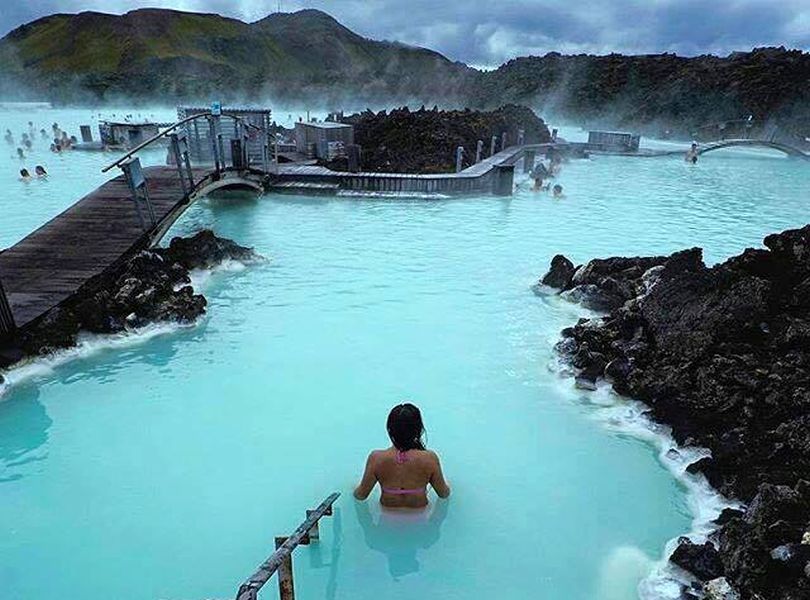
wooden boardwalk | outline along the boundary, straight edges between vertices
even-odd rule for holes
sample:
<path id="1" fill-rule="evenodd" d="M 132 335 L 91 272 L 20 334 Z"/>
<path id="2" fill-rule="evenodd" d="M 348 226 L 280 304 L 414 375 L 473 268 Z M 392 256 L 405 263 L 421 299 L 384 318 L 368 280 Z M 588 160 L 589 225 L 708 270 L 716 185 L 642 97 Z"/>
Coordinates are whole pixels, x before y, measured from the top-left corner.
<path id="1" fill-rule="evenodd" d="M 370 173 L 338 173 L 313 165 L 282 165 L 275 174 L 255 170 L 191 168 L 194 189 L 184 191 L 176 166 L 147 167 L 143 169 L 155 218 L 155 224 L 141 222 L 126 177 L 122 174 L 107 182 L 49 221 L 12 247 L 0 253 L 0 339 L 16 328 L 24 329 L 73 296 L 86 284 L 159 239 L 194 198 L 224 187 L 249 187 L 263 189 L 265 176 L 270 176 L 279 192 L 288 187 L 290 191 L 335 194 L 339 189 L 364 192 L 407 193 L 415 192 L 492 193 L 503 187 L 502 195 L 512 194 L 512 166 L 508 167 L 504 178 L 498 169 L 514 162 L 521 153 L 521 147 L 512 147 L 458 174 L 418 175 Z M 13 323 L 6 316 L 11 312 Z"/>
<path id="2" fill-rule="evenodd" d="M 140 223 L 125 177 L 121 175 L 106 183 L 42 226 L 12 247 L 0 253 L 0 277 L 17 327 L 22 328 L 74 294 L 82 285 L 148 244 L 149 237 Z M 176 167 L 150 167 L 143 169 L 149 183 L 149 193 L 158 223 L 170 216 L 178 205 L 185 201 Z"/>

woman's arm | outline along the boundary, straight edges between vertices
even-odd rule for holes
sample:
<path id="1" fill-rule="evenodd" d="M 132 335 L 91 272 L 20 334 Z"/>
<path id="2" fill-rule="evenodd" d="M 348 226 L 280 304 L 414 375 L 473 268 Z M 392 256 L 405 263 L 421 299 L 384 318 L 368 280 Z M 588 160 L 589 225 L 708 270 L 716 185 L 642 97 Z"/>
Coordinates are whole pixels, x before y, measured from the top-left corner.
<path id="1" fill-rule="evenodd" d="M 374 468 L 375 456 L 375 451 L 369 454 L 367 459 L 365 469 L 361 481 L 354 491 L 354 497 L 359 500 L 363 501 L 366 500 L 374 487 L 376 483 L 375 466 Z"/>
<path id="2" fill-rule="evenodd" d="M 435 452 L 429 451 L 435 461 L 435 467 L 430 479 L 430 484 L 440 498 L 449 498 L 451 491 L 450 487 L 446 481 L 443 474 L 439 457 Z"/>

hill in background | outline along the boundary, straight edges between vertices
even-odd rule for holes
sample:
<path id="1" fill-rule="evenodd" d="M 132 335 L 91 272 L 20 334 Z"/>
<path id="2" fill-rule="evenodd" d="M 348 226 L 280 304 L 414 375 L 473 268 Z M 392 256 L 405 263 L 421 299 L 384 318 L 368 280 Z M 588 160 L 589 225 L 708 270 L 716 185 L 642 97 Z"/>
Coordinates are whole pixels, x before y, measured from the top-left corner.
<path id="1" fill-rule="evenodd" d="M 273 14 L 252 24 L 222 16 L 145 8 L 119 16 L 91 12 L 53 15 L 19 27 L 0 40 L 0 97 L 42 99 L 65 103 L 125 100 L 154 103 L 207 102 L 214 98 L 229 102 L 279 102 L 332 109 L 409 104 L 492 109 L 508 103 L 525 104 L 543 113 L 585 124 L 638 129 L 649 134 L 668 129 L 683 135 L 706 123 L 751 117 L 767 122 L 766 133 L 776 127 L 802 138 L 810 135 L 810 54 L 782 48 L 764 48 L 722 56 L 679 57 L 671 54 L 631 56 L 565 56 L 557 53 L 513 59 L 494 71 L 480 72 L 427 49 L 368 39 L 357 35 L 323 12 L 314 10 Z"/>
<path id="2" fill-rule="evenodd" d="M 469 91 L 469 102 L 475 106 L 487 106 L 504 102 L 522 103 L 541 108 L 556 115 L 590 123 L 609 123 L 615 126 L 641 126 L 649 130 L 672 128 L 686 132 L 705 124 L 751 116 L 758 120 L 772 120 L 772 125 L 804 130 L 810 135 L 810 54 L 782 48 L 760 48 L 750 52 L 738 52 L 724 58 L 714 56 L 680 57 L 673 54 L 626 56 L 615 54 L 605 56 L 548 54 L 542 57 L 524 57 L 510 61 L 494 71 L 480 74 Z"/>
<path id="3" fill-rule="evenodd" d="M 23 89 L 32 97 L 69 101 L 127 98 L 170 104 L 180 100 L 220 98 L 226 101 L 254 98 L 295 99 L 304 98 L 323 107 L 355 97 L 367 102 L 397 99 L 426 102 L 437 97 L 452 99 L 473 70 L 429 50 L 394 43 L 370 40 L 355 34 L 321 11 L 306 10 L 290 14 L 278 13 L 251 24 L 213 14 L 201 14 L 159 9 L 141 9 L 120 16 L 91 12 L 52 15 L 18 28 L 0 40 L 0 95 L 16 94 Z"/>

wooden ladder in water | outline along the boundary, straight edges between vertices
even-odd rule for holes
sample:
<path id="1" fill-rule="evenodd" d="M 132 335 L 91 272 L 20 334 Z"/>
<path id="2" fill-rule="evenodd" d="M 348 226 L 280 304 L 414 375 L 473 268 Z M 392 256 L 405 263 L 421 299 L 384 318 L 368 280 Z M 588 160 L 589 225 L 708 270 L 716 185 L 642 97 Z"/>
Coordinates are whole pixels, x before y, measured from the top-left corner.
<path id="1" fill-rule="evenodd" d="M 275 542 L 276 550 L 240 587 L 237 593 L 236 600 L 257 600 L 257 594 L 277 571 L 278 577 L 280 600 L 294 600 L 295 595 L 294 590 L 292 555 L 293 551 L 300 545 L 305 545 L 319 541 L 319 520 L 324 516 L 330 516 L 334 513 L 332 506 L 341 494 L 336 492 L 329 495 L 315 510 L 306 510 L 306 519 L 290 536 L 276 537 Z"/>

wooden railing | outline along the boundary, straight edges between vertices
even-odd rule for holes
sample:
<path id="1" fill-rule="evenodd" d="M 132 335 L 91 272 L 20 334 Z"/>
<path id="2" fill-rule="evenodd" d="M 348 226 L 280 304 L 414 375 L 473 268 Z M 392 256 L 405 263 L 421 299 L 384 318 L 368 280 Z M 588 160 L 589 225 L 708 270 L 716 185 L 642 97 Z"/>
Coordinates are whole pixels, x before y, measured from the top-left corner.
<path id="1" fill-rule="evenodd" d="M 116 167 L 120 167 L 124 163 L 146 148 L 173 134 L 178 128 L 190 122 L 200 119 L 206 119 L 211 127 L 215 127 L 217 119 L 226 118 L 232 119 L 243 127 L 255 129 L 266 135 L 264 130 L 236 116 L 224 114 L 220 116 L 213 115 L 209 112 L 196 114 L 179 121 L 136 146 L 112 163 L 101 169 L 103 174 Z M 218 141 L 215 145 L 214 150 L 215 154 L 219 154 L 222 161 L 222 138 L 221 134 L 217 134 Z"/>
<path id="2" fill-rule="evenodd" d="M 134 147 L 112 163 L 102 168 L 103 173 L 118 166 L 124 173 L 139 220 L 145 232 L 154 230 L 158 225 L 149 195 L 148 183 L 138 155 L 142 151 L 168 138 L 170 155 L 177 169 L 177 174 L 184 200 L 188 200 L 205 179 L 220 180 L 223 172 L 228 168 L 221 123 L 222 119 L 230 119 L 233 123 L 233 136 L 228 138 L 230 146 L 231 169 L 241 171 L 251 168 L 248 147 L 248 130 L 252 129 L 259 132 L 259 140 L 261 145 L 262 171 L 266 173 L 269 169 L 269 147 L 266 130 L 231 114 L 214 115 L 208 112 L 193 115 L 181 120 Z M 194 122 L 194 130 L 198 132 L 197 121 L 207 120 L 208 128 L 207 139 L 214 169 L 206 171 L 205 178 L 196 181 L 187 136 L 178 134 L 179 128 Z M 197 137 L 193 142 L 199 146 L 201 138 Z"/>
<path id="3" fill-rule="evenodd" d="M 317 508 L 306 512 L 306 519 L 289 537 L 275 537 L 276 550 L 238 590 L 236 600 L 257 600 L 258 593 L 274 574 L 278 573 L 279 594 L 281 600 L 294 600 L 294 589 L 292 555 L 297 546 L 319 541 L 319 520 L 324 516 L 328 516 L 333 514 L 332 506 L 341 494 L 336 492 L 327 497 Z"/>

